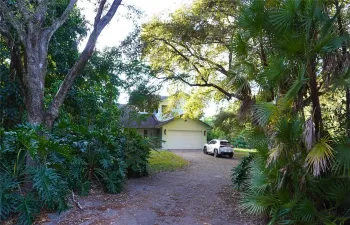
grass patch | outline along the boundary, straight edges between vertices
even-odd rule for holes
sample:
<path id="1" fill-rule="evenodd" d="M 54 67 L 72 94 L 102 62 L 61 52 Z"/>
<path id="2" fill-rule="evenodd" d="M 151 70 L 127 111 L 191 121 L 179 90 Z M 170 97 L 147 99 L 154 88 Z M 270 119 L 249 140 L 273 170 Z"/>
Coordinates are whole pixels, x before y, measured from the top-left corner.
<path id="1" fill-rule="evenodd" d="M 156 151 L 152 150 L 151 153 L 149 160 L 150 172 L 157 173 L 155 172 L 170 171 L 174 171 L 174 170 L 186 167 L 186 166 L 190 163 L 181 157 L 171 152 L 167 151 Z"/>
<path id="2" fill-rule="evenodd" d="M 257 152 L 256 151 L 255 149 L 246 149 L 238 148 L 234 148 L 234 151 L 235 153 L 234 157 L 241 158 L 247 156 L 249 156 L 249 153 L 253 152 Z"/>
<path id="3" fill-rule="evenodd" d="M 235 151 L 244 152 L 255 152 L 258 150 L 254 149 L 250 149 L 238 148 L 234 148 Z"/>

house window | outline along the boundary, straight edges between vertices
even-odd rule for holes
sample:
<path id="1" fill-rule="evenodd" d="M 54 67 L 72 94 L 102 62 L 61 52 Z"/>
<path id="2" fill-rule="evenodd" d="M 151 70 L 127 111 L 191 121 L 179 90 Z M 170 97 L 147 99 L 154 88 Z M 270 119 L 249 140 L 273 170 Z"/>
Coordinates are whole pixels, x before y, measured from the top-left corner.
<path id="1" fill-rule="evenodd" d="M 147 138 L 148 136 L 148 130 L 145 129 L 144 132 L 144 138 Z"/>

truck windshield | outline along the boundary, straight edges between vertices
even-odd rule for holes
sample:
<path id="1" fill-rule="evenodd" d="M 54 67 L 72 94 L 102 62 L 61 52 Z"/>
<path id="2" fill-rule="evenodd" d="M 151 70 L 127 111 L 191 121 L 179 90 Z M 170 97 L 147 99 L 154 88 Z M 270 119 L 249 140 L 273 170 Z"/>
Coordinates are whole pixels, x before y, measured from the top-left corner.
<path id="1" fill-rule="evenodd" d="M 231 146 L 231 143 L 226 141 L 221 141 L 220 144 L 222 146 Z"/>

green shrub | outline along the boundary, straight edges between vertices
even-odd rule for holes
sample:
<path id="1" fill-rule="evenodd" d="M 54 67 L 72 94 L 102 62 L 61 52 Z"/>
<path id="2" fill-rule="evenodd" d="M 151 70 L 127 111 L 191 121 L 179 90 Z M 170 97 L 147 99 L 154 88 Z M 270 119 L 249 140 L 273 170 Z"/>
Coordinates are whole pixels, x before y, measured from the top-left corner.
<path id="1" fill-rule="evenodd" d="M 71 146 L 75 157 L 70 161 L 68 166 L 69 170 L 65 171 L 69 178 L 68 179 L 69 186 L 79 194 L 87 196 L 91 183 L 96 181 L 103 184 L 104 190 L 111 193 L 117 193 L 121 191 L 125 178 L 125 165 L 123 155 L 122 141 L 123 137 L 119 129 L 114 130 L 109 128 L 109 127 L 96 129 L 72 125 L 69 126 L 70 132 L 69 136 L 60 131 L 64 126 L 59 124 L 60 126 L 58 130 L 67 145 Z"/>
<path id="2" fill-rule="evenodd" d="M 238 166 L 234 168 L 232 180 L 235 186 L 244 191 L 241 207 L 249 214 L 269 217 L 269 224 L 343 224 L 350 219 L 350 179 L 348 175 L 349 161 L 349 140 L 333 141 L 333 145 L 325 145 L 323 140 L 315 144 L 308 152 L 303 143 L 303 137 L 300 131 L 303 125 L 298 118 L 289 118 L 281 117 L 276 122 L 274 129 L 274 135 L 269 139 L 273 146 L 267 154 L 267 145 L 263 144 L 265 133 L 256 129 L 251 133 L 250 138 L 254 144 L 257 151 L 252 158 L 244 158 Z M 321 156 L 326 154 L 320 151 L 331 151 L 333 156 L 325 160 Z M 322 165 L 326 166 L 317 168 Z M 327 146 L 326 150 L 323 146 Z"/>
<path id="3" fill-rule="evenodd" d="M 13 212 L 19 214 L 18 224 L 31 224 L 42 208 L 60 212 L 67 209 L 67 199 L 70 192 L 74 191 L 81 195 L 88 195 L 92 183 L 98 183 L 107 193 L 118 193 L 122 191 L 127 171 L 129 176 L 143 176 L 148 174 L 148 162 L 151 146 L 149 140 L 143 138 L 134 131 L 122 132 L 121 126 L 116 123 L 108 123 L 107 117 L 100 115 L 88 126 L 74 125 L 70 117 L 64 114 L 62 119 L 58 120 L 51 133 L 39 126 L 21 125 L 10 131 L 6 131 L 1 127 L 0 132 L 0 181 L 0 221 L 6 220 Z M 33 159 L 35 166 L 31 167 L 25 165 L 28 155 Z M 24 181 L 32 183 L 32 190 L 23 189 Z"/>
<path id="4" fill-rule="evenodd" d="M 125 141 L 124 145 L 125 153 L 125 158 L 127 174 L 130 177 L 139 177 L 148 175 L 148 160 L 150 156 L 151 148 L 152 146 L 149 139 L 144 138 L 138 134 L 136 130 L 132 129 L 125 130 Z"/>
<path id="5" fill-rule="evenodd" d="M 17 210 L 19 213 L 19 215 L 18 224 L 29 225 L 33 223 L 35 216 L 39 214 L 40 210 L 40 203 L 37 199 L 37 197 L 34 193 L 30 193 L 28 194 L 20 197 L 18 207 L 17 205 Z"/>
<path id="6" fill-rule="evenodd" d="M 249 171 L 251 162 L 253 158 L 252 154 L 248 155 L 250 156 L 243 157 L 238 165 L 232 169 L 231 181 L 236 189 L 240 190 L 244 189 L 247 185 L 247 181 L 249 177 Z"/>
<path id="7" fill-rule="evenodd" d="M 88 170 L 87 168 L 87 164 L 83 159 L 79 157 L 75 157 L 71 162 L 69 167 L 68 174 L 68 183 L 71 190 L 77 191 L 79 195 L 83 196 L 87 196 L 89 194 L 90 184 L 90 180 L 89 182 L 86 175 Z"/>
<path id="8" fill-rule="evenodd" d="M 16 190 L 18 186 L 18 182 L 17 182 L 11 177 L 8 174 L 0 173 L 0 222 L 4 220 L 12 213 L 16 211 L 16 207 L 18 199 L 18 195 L 14 193 L 14 190 Z"/>
<path id="9" fill-rule="evenodd" d="M 240 136 L 233 138 L 231 142 L 235 148 L 245 148 L 250 149 L 251 147 L 251 145 L 246 142 L 243 136 Z"/>
<path id="10" fill-rule="evenodd" d="M 41 204 L 49 209 L 53 210 L 57 210 L 60 212 L 67 209 L 66 199 L 69 192 L 67 184 L 65 180 L 57 174 L 58 173 L 51 168 L 48 168 L 44 166 L 40 166 L 35 168 L 30 169 L 29 175 L 31 175 L 31 179 L 33 183 L 33 189 L 38 195 Z"/>
<path id="11" fill-rule="evenodd" d="M 91 183 L 96 182 L 102 185 L 105 191 L 111 193 L 118 193 L 122 191 L 125 178 L 125 158 L 123 146 L 126 138 L 122 134 L 121 130 L 108 127 L 95 129 L 91 127 L 73 125 L 69 123 L 58 123 L 51 134 L 40 127 L 22 125 L 11 131 L 0 130 L 1 139 L 0 146 L 0 155 L 1 159 L 0 166 L 0 221 L 6 220 L 11 213 L 19 213 L 19 224 L 31 224 L 39 211 L 43 208 L 59 212 L 66 209 L 68 195 L 72 190 L 81 195 L 88 195 Z M 146 149 L 147 144 L 141 138 L 130 136 L 129 147 L 134 149 L 141 148 Z M 25 158 L 29 154 L 35 162 L 35 167 L 26 167 Z M 138 167 L 148 165 L 139 163 L 139 157 L 147 157 L 147 155 L 131 155 L 127 158 L 131 161 L 137 156 Z M 24 180 L 32 183 L 33 187 L 31 191 L 23 191 Z"/>

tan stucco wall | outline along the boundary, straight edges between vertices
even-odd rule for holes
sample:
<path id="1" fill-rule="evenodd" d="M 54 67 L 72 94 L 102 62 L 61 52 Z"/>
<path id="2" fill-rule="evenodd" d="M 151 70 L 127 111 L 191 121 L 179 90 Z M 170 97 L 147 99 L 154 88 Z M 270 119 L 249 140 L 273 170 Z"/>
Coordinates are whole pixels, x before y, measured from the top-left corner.
<path id="1" fill-rule="evenodd" d="M 164 149 L 168 149 L 167 142 L 168 138 L 172 138 L 167 136 L 169 136 L 168 130 L 169 131 L 174 130 L 193 131 L 201 131 L 201 141 L 203 145 L 207 142 L 207 132 L 206 133 L 204 137 L 204 131 L 206 131 L 210 128 L 209 127 L 202 123 L 198 121 L 187 119 L 178 118 L 173 121 L 166 124 L 162 127 L 162 140 L 165 141 L 162 146 Z M 167 134 L 165 135 L 163 130 L 167 130 Z M 186 135 L 185 132 L 184 135 Z"/>

